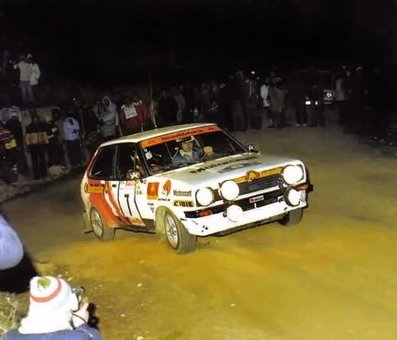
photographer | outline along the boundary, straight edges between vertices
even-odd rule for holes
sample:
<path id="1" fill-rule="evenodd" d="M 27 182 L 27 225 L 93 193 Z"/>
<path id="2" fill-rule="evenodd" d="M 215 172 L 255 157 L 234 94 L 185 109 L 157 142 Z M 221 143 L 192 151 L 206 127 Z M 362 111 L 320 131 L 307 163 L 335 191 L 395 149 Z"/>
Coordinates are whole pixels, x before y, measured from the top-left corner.
<path id="1" fill-rule="evenodd" d="M 88 306 L 88 302 L 83 303 L 79 290 L 72 289 L 68 283 L 62 278 L 49 276 L 36 277 L 31 278 L 30 285 L 30 301 L 28 313 L 26 317 L 22 319 L 18 329 L 10 331 L 3 335 L 2 340 L 25 339 L 35 340 L 54 339 L 60 340 L 65 339 L 71 340 L 73 339 L 86 340 L 84 339 L 99 340 L 102 338 L 98 330 L 88 325 L 89 314 L 87 310 Z"/>

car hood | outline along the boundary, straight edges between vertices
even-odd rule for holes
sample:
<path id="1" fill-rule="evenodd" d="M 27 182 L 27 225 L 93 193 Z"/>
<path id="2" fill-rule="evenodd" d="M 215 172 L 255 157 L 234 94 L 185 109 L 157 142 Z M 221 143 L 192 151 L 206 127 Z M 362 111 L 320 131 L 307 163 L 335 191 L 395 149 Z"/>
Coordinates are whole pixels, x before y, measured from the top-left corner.
<path id="1" fill-rule="evenodd" d="M 228 179 L 232 179 L 244 175 L 250 170 L 257 171 L 270 170 L 288 164 L 303 164 L 298 160 L 284 157 L 263 155 L 255 153 L 246 153 L 217 159 L 185 167 L 161 175 L 174 181 L 183 182 L 192 186 L 196 186 L 205 184 L 218 183 Z"/>

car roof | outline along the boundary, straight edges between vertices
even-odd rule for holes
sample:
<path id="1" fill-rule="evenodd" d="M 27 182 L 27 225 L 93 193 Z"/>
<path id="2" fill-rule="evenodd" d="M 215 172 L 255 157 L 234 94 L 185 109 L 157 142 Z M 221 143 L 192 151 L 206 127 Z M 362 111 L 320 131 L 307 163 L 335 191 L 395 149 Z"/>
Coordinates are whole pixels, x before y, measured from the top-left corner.
<path id="1" fill-rule="evenodd" d="M 176 132 L 182 131 L 194 128 L 198 128 L 208 126 L 217 126 L 213 123 L 192 123 L 190 124 L 185 124 L 169 126 L 150 130 L 128 135 L 115 139 L 106 142 L 101 144 L 100 147 L 108 146 L 110 145 L 124 143 L 138 143 L 144 140 L 164 135 L 171 133 Z"/>

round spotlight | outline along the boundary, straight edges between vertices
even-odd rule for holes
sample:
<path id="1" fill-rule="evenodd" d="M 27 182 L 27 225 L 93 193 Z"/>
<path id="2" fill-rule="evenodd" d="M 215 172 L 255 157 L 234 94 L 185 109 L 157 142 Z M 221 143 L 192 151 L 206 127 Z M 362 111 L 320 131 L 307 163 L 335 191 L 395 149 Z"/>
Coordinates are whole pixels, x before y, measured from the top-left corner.
<path id="1" fill-rule="evenodd" d="M 301 180 L 303 178 L 304 174 L 303 170 L 301 166 L 293 165 L 289 165 L 285 167 L 282 173 L 284 179 L 287 184 L 294 184 Z"/>
<path id="2" fill-rule="evenodd" d="M 220 190 L 222 197 L 226 200 L 231 201 L 237 198 L 239 194 L 239 188 L 237 183 L 233 181 L 229 180 L 227 181 L 225 181 L 221 186 Z"/>
<path id="3" fill-rule="evenodd" d="M 208 188 L 201 188 L 203 189 L 199 189 L 196 194 L 196 199 L 198 203 L 202 206 L 207 206 L 211 204 L 214 200 L 214 193 L 212 189 Z"/>
<path id="4" fill-rule="evenodd" d="M 286 201 L 288 205 L 293 206 L 298 206 L 301 200 L 301 192 L 293 189 L 291 189 L 287 191 L 286 196 Z"/>
<path id="5" fill-rule="evenodd" d="M 237 222 L 241 221 L 241 220 L 243 216 L 243 211 L 241 207 L 236 205 L 232 205 L 227 208 L 226 213 L 227 218 L 232 222 L 238 223 Z"/>

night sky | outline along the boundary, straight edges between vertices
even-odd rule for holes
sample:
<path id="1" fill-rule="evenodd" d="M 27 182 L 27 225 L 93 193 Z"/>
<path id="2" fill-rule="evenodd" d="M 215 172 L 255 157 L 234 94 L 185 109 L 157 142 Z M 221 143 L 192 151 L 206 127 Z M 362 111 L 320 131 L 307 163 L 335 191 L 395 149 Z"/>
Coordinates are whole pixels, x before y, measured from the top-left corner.
<path id="1" fill-rule="evenodd" d="M 328 68 L 338 62 L 382 62 L 387 58 L 391 21 L 391 1 L 376 1 L 340 0 L 195 0 L 98 1 L 38 0 L 34 1 L 0 0 L 0 11 L 1 45 L 15 54 L 30 51 L 49 71 L 51 77 L 78 79 L 84 81 L 142 81 L 150 70 L 155 76 L 200 76 L 223 75 L 237 69 L 267 69 L 274 65 L 285 68 L 307 67 L 313 64 Z"/>

